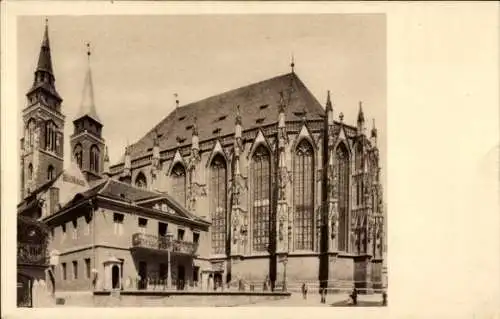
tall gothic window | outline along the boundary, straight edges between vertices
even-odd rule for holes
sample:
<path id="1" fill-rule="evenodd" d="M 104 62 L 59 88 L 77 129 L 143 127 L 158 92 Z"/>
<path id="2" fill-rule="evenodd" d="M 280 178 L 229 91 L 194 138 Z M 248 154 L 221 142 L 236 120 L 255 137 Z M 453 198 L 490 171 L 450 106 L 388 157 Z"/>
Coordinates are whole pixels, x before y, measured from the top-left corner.
<path id="1" fill-rule="evenodd" d="M 358 206 L 362 204 L 363 200 L 363 191 L 364 183 L 362 173 L 364 169 L 363 147 L 361 143 L 358 143 L 356 148 L 355 159 L 355 181 L 356 205 Z"/>
<path id="2" fill-rule="evenodd" d="M 27 134 L 26 132 L 27 138 L 27 144 L 30 148 L 33 147 L 34 141 L 34 137 L 36 126 L 35 120 L 32 118 L 30 119 L 29 120 L 27 126 Z"/>
<path id="3" fill-rule="evenodd" d="M 348 151 L 345 145 L 343 143 L 338 146 L 336 153 L 338 168 L 337 172 L 338 188 L 339 226 L 339 236 L 338 247 L 340 251 L 347 251 L 348 247 L 349 225 L 349 177 L 350 173 L 349 164 L 349 158 Z"/>
<path id="4" fill-rule="evenodd" d="M 54 177 L 54 167 L 51 165 L 50 164 L 47 170 L 47 178 L 48 180 L 52 180 Z"/>
<path id="5" fill-rule="evenodd" d="M 314 209 L 314 164 L 313 150 L 311 144 L 305 140 L 302 140 L 297 147 L 295 153 L 293 177 L 294 199 L 294 223 L 295 227 L 294 242 L 294 248 L 297 250 L 313 250 L 313 231 Z"/>
<path id="6" fill-rule="evenodd" d="M 81 144 L 77 144 L 75 147 L 73 152 L 74 156 L 75 159 L 80 169 L 81 167 L 82 169 L 82 164 L 83 152 Z"/>
<path id="7" fill-rule="evenodd" d="M 186 177 L 186 171 L 183 165 L 177 162 L 173 168 L 171 173 L 172 183 L 172 192 L 175 199 L 180 203 L 185 206 L 186 204 L 186 188 L 187 184 Z"/>
<path id="8" fill-rule="evenodd" d="M 90 149 L 90 170 L 95 172 L 99 172 L 100 153 L 99 149 L 96 145 L 92 145 Z"/>
<path id="9" fill-rule="evenodd" d="M 146 188 L 147 186 L 147 182 L 146 177 L 141 171 L 137 176 L 135 180 L 135 185 L 140 188 Z"/>
<path id="10" fill-rule="evenodd" d="M 271 179 L 270 168 L 270 155 L 268 149 L 260 144 L 255 151 L 252 157 L 251 166 L 252 188 L 253 187 L 251 208 L 252 210 L 252 233 L 253 243 L 252 247 L 254 251 L 267 251 L 269 242 L 270 220 L 270 183 Z"/>
<path id="11" fill-rule="evenodd" d="M 45 132 L 45 149 L 48 151 L 52 152 L 56 152 L 57 148 L 57 127 L 53 121 L 49 121 L 46 123 Z"/>
<path id="12" fill-rule="evenodd" d="M 226 222 L 227 200 L 226 202 L 227 168 L 224 158 L 220 155 L 216 155 L 213 159 L 210 166 L 210 211 L 212 222 L 211 234 L 212 244 L 212 250 L 213 254 L 225 254 L 226 227 Z"/>

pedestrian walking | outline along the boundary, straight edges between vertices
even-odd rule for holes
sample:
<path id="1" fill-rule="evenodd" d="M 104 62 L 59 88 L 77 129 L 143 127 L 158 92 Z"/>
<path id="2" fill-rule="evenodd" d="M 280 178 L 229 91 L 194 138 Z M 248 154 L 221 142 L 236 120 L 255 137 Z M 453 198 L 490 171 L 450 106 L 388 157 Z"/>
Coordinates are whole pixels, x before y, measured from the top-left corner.
<path id="1" fill-rule="evenodd" d="M 323 287 L 321 289 L 321 303 L 326 303 L 326 289 L 327 288 Z"/>
<path id="2" fill-rule="evenodd" d="M 355 305 L 357 305 L 357 297 L 358 293 L 356 288 L 354 288 L 350 296 L 352 300 L 352 304 Z"/>
<path id="3" fill-rule="evenodd" d="M 302 285 L 301 291 L 302 291 L 303 300 L 304 299 L 306 299 L 306 287 L 304 282 Z"/>

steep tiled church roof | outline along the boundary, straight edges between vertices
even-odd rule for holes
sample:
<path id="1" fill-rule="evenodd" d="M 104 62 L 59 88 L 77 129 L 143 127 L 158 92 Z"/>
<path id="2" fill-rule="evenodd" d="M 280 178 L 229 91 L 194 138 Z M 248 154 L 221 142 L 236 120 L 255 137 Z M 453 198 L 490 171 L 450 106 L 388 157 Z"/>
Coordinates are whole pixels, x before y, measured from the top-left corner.
<path id="1" fill-rule="evenodd" d="M 200 141 L 234 133 L 236 109 L 239 104 L 242 118 L 242 126 L 244 130 L 276 123 L 278 119 L 278 104 L 280 100 L 280 92 L 284 93 L 285 98 L 289 101 L 286 111 L 286 121 L 301 120 L 304 110 L 306 111 L 306 120 L 319 119 L 324 115 L 324 109 L 295 73 L 292 72 L 233 90 L 179 107 L 172 112 L 136 143 L 130 146 L 130 152 L 131 160 L 145 155 L 152 148 L 155 135 L 158 131 L 160 148 L 162 150 L 175 148 L 180 138 L 180 145 L 187 145 L 191 143 L 191 128 L 196 118 Z"/>

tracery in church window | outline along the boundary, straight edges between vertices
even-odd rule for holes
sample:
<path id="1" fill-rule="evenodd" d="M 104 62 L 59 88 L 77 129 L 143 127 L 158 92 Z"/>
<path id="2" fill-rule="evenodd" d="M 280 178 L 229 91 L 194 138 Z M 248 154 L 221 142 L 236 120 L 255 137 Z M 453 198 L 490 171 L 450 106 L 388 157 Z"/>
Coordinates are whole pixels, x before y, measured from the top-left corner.
<path id="1" fill-rule="evenodd" d="M 355 185 L 356 201 L 356 205 L 361 205 L 363 200 L 363 191 L 364 183 L 362 175 L 361 175 L 364 168 L 364 164 L 363 147 L 361 143 L 358 143 L 356 148 L 355 157 L 355 174 L 357 174 L 355 177 Z"/>
<path id="2" fill-rule="evenodd" d="M 338 247 L 340 251 L 347 251 L 348 247 L 347 245 L 349 233 L 349 177 L 350 173 L 349 164 L 349 155 L 345 144 L 341 143 L 336 149 L 336 153 L 338 169 L 337 170 L 338 191 L 339 225 Z"/>
<path id="3" fill-rule="evenodd" d="M 295 227 L 294 238 L 294 248 L 297 250 L 313 250 L 313 232 L 314 210 L 314 162 L 313 149 L 310 143 L 303 139 L 295 150 L 293 187 L 294 191 L 294 223 Z"/>
<path id="4" fill-rule="evenodd" d="M 90 170 L 94 172 L 99 172 L 100 152 L 99 148 L 95 145 L 92 145 L 90 149 Z"/>
<path id="5" fill-rule="evenodd" d="M 51 165 L 50 164 L 47 170 L 47 180 L 52 180 L 54 177 L 54 167 Z"/>
<path id="6" fill-rule="evenodd" d="M 136 186 L 140 188 L 145 188 L 147 187 L 147 183 L 146 176 L 141 172 L 140 171 L 136 178 L 135 183 Z"/>
<path id="7" fill-rule="evenodd" d="M 262 145 L 259 145 L 253 154 L 251 164 L 252 192 L 252 201 L 251 205 L 252 213 L 252 233 L 253 243 L 252 247 L 255 252 L 267 251 L 269 243 L 270 219 L 270 201 L 271 197 L 270 188 L 271 181 L 270 168 L 270 154 L 267 148 Z"/>
<path id="8" fill-rule="evenodd" d="M 77 144 L 75 147 L 73 152 L 76 162 L 80 169 L 82 168 L 83 151 L 82 148 L 81 144 Z"/>
<path id="9" fill-rule="evenodd" d="M 32 118 L 28 120 L 27 127 L 27 144 L 30 149 L 33 146 L 34 142 L 34 137 L 36 126 L 35 120 Z"/>
<path id="10" fill-rule="evenodd" d="M 184 167 L 181 163 L 177 163 L 173 168 L 171 173 L 172 183 L 172 192 L 175 199 L 181 204 L 185 206 L 186 204 L 186 190 L 187 184 L 186 175 L 186 171 Z"/>
<path id="11" fill-rule="evenodd" d="M 210 197 L 210 212 L 212 223 L 211 231 L 212 247 L 212 254 L 224 254 L 225 252 L 226 231 L 227 195 L 227 166 L 223 157 L 219 154 L 213 158 L 210 167 L 210 187 L 209 191 Z"/>
<path id="12" fill-rule="evenodd" d="M 49 121 L 46 123 L 45 130 L 45 149 L 48 151 L 52 152 L 56 152 L 57 150 L 57 127 L 53 121 Z"/>

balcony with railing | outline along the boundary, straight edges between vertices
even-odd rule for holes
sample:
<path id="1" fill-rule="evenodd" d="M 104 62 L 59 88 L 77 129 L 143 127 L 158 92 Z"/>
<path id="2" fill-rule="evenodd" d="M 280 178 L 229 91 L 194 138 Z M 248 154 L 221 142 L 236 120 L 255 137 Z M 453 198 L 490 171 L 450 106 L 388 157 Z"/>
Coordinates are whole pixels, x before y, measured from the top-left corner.
<path id="1" fill-rule="evenodd" d="M 40 244 L 25 243 L 19 242 L 17 248 L 17 264 L 27 265 L 46 266 L 49 264 L 49 258 L 47 249 L 46 245 Z"/>
<path id="2" fill-rule="evenodd" d="M 141 233 L 135 233 L 132 237 L 132 248 L 143 248 L 176 253 L 193 256 L 196 255 L 198 246 L 196 243 L 173 239 L 172 236 L 158 236 Z"/>

